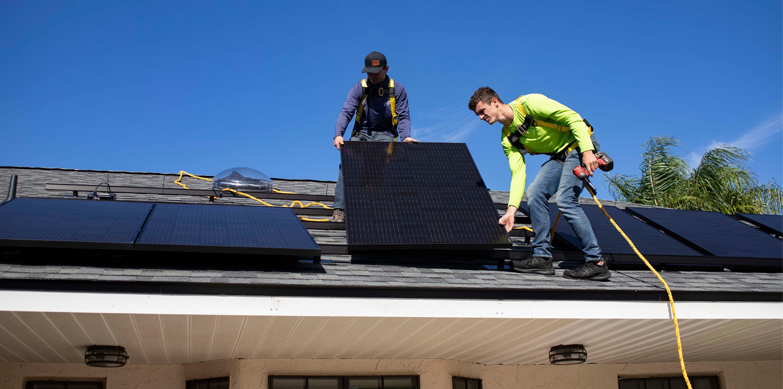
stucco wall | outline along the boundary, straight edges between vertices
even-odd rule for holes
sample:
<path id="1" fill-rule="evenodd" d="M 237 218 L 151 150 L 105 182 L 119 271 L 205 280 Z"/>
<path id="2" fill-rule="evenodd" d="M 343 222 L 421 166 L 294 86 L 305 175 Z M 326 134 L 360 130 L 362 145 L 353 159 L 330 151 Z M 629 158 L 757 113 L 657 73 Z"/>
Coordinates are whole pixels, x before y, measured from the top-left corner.
<path id="1" fill-rule="evenodd" d="M 26 380 L 53 378 L 73 380 L 105 380 L 107 389 L 185 389 L 185 380 L 231 376 L 231 389 L 267 389 L 268 375 L 419 375 L 422 389 L 451 389 L 451 376 L 457 376 L 483 379 L 483 389 L 596 389 L 617 388 L 617 377 L 677 376 L 680 372 L 678 364 L 591 365 L 563 366 L 488 366 L 441 360 L 345 360 L 238 360 L 169 366 L 128 366 L 116 369 L 91 368 L 81 365 L 53 364 L 18 364 L 0 363 L 0 389 L 22 389 Z M 688 363 L 688 370 L 690 375 L 719 375 L 722 389 L 783 389 L 783 361 L 765 361 L 759 362 Z"/>
<path id="2" fill-rule="evenodd" d="M 106 389 L 185 389 L 184 366 L 179 365 L 151 366 L 140 365 L 136 366 L 127 366 L 120 368 L 95 368 L 84 365 L 70 364 L 20 364 L 0 363 L 0 389 L 23 389 L 25 382 L 29 381 L 53 379 L 75 381 L 102 381 L 106 383 Z"/>

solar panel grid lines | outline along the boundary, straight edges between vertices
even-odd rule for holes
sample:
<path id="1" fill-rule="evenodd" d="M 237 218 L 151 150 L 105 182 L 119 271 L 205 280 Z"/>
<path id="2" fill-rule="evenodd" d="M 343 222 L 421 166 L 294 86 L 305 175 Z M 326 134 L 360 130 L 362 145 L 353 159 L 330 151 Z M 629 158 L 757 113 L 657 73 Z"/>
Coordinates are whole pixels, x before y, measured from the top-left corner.
<path id="1" fill-rule="evenodd" d="M 780 261 L 783 257 L 783 243 L 780 239 L 773 237 L 766 233 L 743 223 L 729 216 L 716 212 L 676 210 L 631 207 L 626 209 L 653 224 L 659 226 L 670 234 L 678 236 L 698 246 L 716 256 L 731 259 L 741 259 L 746 258 L 773 259 L 775 263 L 770 262 L 770 265 L 780 265 Z"/>
<path id="2" fill-rule="evenodd" d="M 341 153 L 346 195 L 346 227 L 349 247 L 356 249 L 398 249 L 455 247 L 476 248 L 510 247 L 508 236 L 497 222 L 497 211 L 465 144 L 443 143 L 425 143 L 413 144 L 382 142 L 347 142 Z"/>
<path id="3" fill-rule="evenodd" d="M 283 208 L 157 203 L 136 243 L 136 249 L 142 251 L 169 251 L 238 254 L 320 256 L 320 249 L 313 238 L 295 215 L 291 209 Z"/>
<path id="4" fill-rule="evenodd" d="M 83 200 L 46 199 L 18 198 L 0 206 L 0 245 L 19 247 L 47 248 L 102 249 L 113 250 L 133 250 L 133 244 L 153 204 L 148 203 Z"/>

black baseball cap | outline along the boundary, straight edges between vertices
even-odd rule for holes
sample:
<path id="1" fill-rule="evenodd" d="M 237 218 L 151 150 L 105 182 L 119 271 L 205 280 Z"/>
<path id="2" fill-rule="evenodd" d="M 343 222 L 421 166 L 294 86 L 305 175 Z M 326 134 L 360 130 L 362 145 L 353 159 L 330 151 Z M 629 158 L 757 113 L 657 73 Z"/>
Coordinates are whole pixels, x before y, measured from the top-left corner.
<path id="1" fill-rule="evenodd" d="M 387 64 L 386 58 L 381 52 L 374 51 L 366 56 L 365 61 L 365 66 L 362 71 L 362 73 L 377 73 L 381 71 Z"/>

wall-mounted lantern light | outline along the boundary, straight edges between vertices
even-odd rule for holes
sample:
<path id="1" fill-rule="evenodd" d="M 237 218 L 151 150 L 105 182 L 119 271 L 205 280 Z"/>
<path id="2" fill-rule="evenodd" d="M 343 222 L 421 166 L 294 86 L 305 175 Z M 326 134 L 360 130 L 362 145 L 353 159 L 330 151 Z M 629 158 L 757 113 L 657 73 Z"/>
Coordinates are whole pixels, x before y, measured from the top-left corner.
<path id="1" fill-rule="evenodd" d="M 94 367 L 121 367 L 125 365 L 129 357 L 123 346 L 89 346 L 85 353 L 85 361 L 86 365 Z"/>
<path id="2" fill-rule="evenodd" d="M 551 348 L 549 354 L 549 360 L 551 364 L 561 365 L 578 364 L 584 363 L 587 359 L 587 353 L 585 347 L 579 344 L 574 344 L 572 345 L 559 345 Z"/>

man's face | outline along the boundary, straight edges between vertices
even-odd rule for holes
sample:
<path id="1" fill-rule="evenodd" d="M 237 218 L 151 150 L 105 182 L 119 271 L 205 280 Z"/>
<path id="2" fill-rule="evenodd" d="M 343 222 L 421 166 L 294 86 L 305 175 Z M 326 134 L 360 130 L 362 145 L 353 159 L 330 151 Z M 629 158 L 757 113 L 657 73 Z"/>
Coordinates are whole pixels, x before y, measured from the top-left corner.
<path id="1" fill-rule="evenodd" d="M 386 77 L 386 75 L 388 71 L 388 65 L 387 65 L 377 73 L 367 73 L 368 79 L 372 84 L 378 84 L 384 81 Z"/>
<path id="2" fill-rule="evenodd" d="M 500 111 L 499 106 L 497 99 L 493 98 L 490 103 L 486 103 L 481 101 L 477 102 L 474 112 L 479 118 L 481 120 L 485 121 L 490 124 L 494 124 L 498 120 L 498 116 Z"/>

